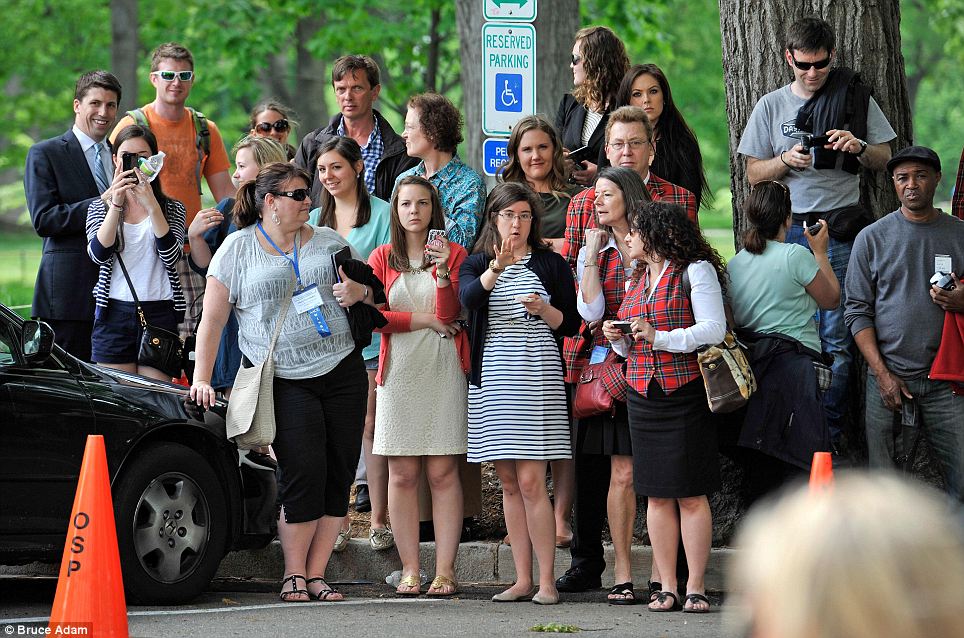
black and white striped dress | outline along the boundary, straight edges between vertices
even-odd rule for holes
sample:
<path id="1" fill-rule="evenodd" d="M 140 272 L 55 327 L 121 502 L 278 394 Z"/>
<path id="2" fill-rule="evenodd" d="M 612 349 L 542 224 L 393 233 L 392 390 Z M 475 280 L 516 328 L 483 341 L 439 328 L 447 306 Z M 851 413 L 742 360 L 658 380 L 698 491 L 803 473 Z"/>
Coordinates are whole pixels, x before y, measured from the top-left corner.
<path id="1" fill-rule="evenodd" d="M 562 363 L 557 344 L 549 326 L 539 317 L 527 318 L 525 307 L 514 298 L 536 292 L 546 298 L 547 292 L 536 274 L 525 266 L 528 256 L 501 274 L 488 299 L 488 328 L 483 349 L 481 386 L 469 386 L 468 462 L 476 462 L 506 459 L 549 460 L 571 458 L 570 431 Z"/>

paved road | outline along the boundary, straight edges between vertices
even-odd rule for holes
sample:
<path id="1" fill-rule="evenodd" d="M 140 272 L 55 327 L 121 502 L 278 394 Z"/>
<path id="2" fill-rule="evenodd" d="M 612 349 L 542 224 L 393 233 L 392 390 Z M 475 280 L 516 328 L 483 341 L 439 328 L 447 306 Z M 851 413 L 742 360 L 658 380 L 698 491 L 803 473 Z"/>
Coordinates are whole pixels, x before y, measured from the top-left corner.
<path id="1" fill-rule="evenodd" d="M 395 635 L 407 637 L 538 636 L 530 627 L 552 623 L 576 626 L 597 636 L 631 636 L 716 638 L 733 634 L 725 632 L 719 597 L 710 597 L 717 606 L 715 613 L 701 615 L 677 613 L 651 614 L 643 605 L 615 607 L 602 603 L 604 591 L 565 595 L 563 604 L 546 608 L 529 603 L 497 604 L 488 601 L 492 594 L 502 589 L 496 586 L 477 585 L 466 587 L 457 600 L 396 599 L 388 586 L 355 584 L 338 585 L 350 600 L 338 603 L 283 604 L 278 601 L 273 584 L 220 582 L 191 605 L 173 608 L 153 607 L 132 607 L 128 609 L 130 636 L 141 638 L 268 636 L 302 637 L 324 635 L 372 637 Z M 30 635 L 30 629 L 42 626 L 49 613 L 55 586 L 53 579 L 0 578 L 0 635 Z"/>

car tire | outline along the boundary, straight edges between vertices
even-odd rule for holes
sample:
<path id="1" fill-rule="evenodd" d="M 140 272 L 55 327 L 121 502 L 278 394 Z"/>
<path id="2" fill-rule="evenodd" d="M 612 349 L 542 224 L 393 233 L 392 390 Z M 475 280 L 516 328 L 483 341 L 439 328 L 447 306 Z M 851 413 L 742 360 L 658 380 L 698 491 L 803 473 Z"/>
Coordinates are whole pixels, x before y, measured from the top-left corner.
<path id="1" fill-rule="evenodd" d="M 224 487 L 207 459 L 188 447 L 173 443 L 161 443 L 145 449 L 126 463 L 127 468 L 115 482 L 114 505 L 119 549 L 127 602 L 146 604 L 177 604 L 189 601 L 204 591 L 213 577 L 224 555 L 229 524 Z"/>

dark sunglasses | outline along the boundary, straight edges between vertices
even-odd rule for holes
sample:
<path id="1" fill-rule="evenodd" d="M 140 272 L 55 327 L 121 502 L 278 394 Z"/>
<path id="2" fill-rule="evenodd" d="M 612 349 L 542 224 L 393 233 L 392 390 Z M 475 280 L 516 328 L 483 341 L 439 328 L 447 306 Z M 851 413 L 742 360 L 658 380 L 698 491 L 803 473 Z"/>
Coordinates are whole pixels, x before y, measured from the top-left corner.
<path id="1" fill-rule="evenodd" d="M 803 71 L 807 71 L 811 69 L 811 67 L 818 69 L 822 69 L 828 66 L 831 61 L 831 56 L 815 62 L 804 62 L 798 61 L 791 53 L 791 58 L 795 67 Z"/>
<path id="2" fill-rule="evenodd" d="M 155 71 L 150 74 L 158 76 L 163 80 L 167 82 L 171 82 L 176 78 L 183 82 L 188 82 L 192 80 L 194 75 L 194 71 Z"/>
<path id="3" fill-rule="evenodd" d="M 580 55 L 571 54 L 571 65 L 574 66 L 578 65 L 582 60 L 584 58 Z"/>
<path id="4" fill-rule="evenodd" d="M 289 122 L 284 118 L 273 123 L 263 122 L 256 124 L 254 128 L 256 130 L 263 133 L 268 133 L 273 129 L 278 132 L 283 132 L 289 130 L 290 126 Z"/>
<path id="5" fill-rule="evenodd" d="M 306 188 L 302 188 L 291 191 L 283 192 L 272 192 L 273 195 L 287 197 L 299 202 L 304 201 L 309 195 L 309 190 Z"/>

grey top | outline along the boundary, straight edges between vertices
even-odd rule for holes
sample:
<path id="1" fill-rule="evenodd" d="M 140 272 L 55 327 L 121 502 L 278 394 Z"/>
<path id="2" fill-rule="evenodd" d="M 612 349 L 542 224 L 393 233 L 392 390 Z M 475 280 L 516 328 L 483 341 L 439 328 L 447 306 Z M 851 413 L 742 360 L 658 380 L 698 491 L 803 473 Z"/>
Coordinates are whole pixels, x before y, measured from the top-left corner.
<path id="1" fill-rule="evenodd" d="M 868 328 L 875 328 L 878 346 L 888 369 L 899 376 L 908 377 L 928 372 L 940 344 L 945 311 L 931 301 L 929 280 L 936 270 L 937 261 L 950 262 L 950 270 L 964 273 L 964 222 L 942 212 L 935 221 L 927 223 L 910 222 L 898 209 L 862 230 L 855 240 L 846 277 L 846 299 L 845 320 L 854 335 Z"/>
<path id="2" fill-rule="evenodd" d="M 756 104 L 751 114 L 738 147 L 739 153 L 753 158 L 767 160 L 793 148 L 799 141 L 789 135 L 797 131 L 795 124 L 798 111 L 808 101 L 793 94 L 788 84 L 763 96 Z M 800 215 L 812 212 L 823 212 L 858 203 L 859 197 L 859 175 L 840 170 L 843 156 L 839 156 L 836 169 L 815 170 L 811 165 L 802 171 L 791 170 L 780 180 L 790 188 L 793 213 Z M 897 135 L 872 97 L 869 104 L 866 142 L 872 145 L 890 141 Z"/>
<path id="3" fill-rule="evenodd" d="M 258 242 L 256 226 L 251 225 L 228 235 L 210 263 L 208 274 L 226 286 L 239 323 L 239 346 L 242 353 L 255 364 L 264 362 L 281 305 L 290 302 L 288 291 L 294 281 L 293 265 L 283 256 L 267 254 Z M 289 309 L 275 348 L 274 357 L 277 376 L 290 379 L 303 379 L 321 376 L 329 372 L 355 348 L 346 313 L 335 301 L 332 289 L 335 279 L 330 255 L 349 243 L 332 229 L 315 227 L 313 236 L 302 245 L 298 254 L 302 280 L 305 285 L 317 284 L 323 301 L 322 312 L 332 334 L 325 338 L 320 337 L 308 315 L 298 313 L 293 307 Z"/>

